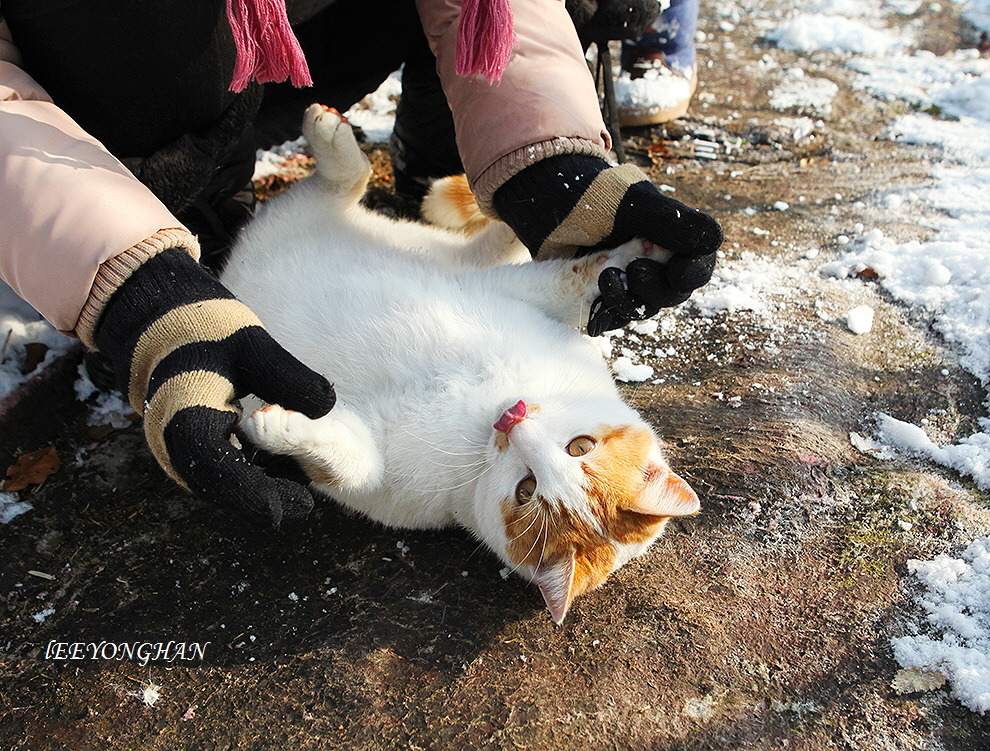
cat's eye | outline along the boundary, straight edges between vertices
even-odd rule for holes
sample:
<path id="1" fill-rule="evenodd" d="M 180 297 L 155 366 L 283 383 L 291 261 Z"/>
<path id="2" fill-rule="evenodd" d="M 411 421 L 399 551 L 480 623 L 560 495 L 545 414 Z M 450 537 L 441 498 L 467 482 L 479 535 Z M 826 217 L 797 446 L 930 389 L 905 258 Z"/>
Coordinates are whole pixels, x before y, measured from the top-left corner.
<path id="1" fill-rule="evenodd" d="M 582 456 L 590 452 L 596 446 L 597 441 L 589 436 L 580 436 L 569 442 L 566 448 L 567 452 L 570 456 L 577 457 Z"/>
<path id="2" fill-rule="evenodd" d="M 518 483 L 516 490 L 516 499 L 517 503 L 522 504 L 532 500 L 536 492 L 537 482 L 533 476 L 528 476 Z"/>

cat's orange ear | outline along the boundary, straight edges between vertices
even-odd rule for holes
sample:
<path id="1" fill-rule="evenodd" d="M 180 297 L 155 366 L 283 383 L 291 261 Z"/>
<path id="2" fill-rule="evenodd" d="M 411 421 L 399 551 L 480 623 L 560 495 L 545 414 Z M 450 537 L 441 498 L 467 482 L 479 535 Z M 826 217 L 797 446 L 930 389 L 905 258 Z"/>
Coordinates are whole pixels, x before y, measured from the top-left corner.
<path id="1" fill-rule="evenodd" d="M 537 565 L 535 580 L 541 592 L 554 621 L 558 626 L 562 623 L 573 599 L 575 563 L 573 551 L 559 560 L 549 564 L 541 562 Z"/>
<path id="2" fill-rule="evenodd" d="M 697 514 L 700 510 L 700 500 L 688 483 L 665 467 L 653 465 L 648 471 L 648 482 L 643 491 L 627 505 L 622 506 L 626 510 L 653 516 L 678 517 Z"/>

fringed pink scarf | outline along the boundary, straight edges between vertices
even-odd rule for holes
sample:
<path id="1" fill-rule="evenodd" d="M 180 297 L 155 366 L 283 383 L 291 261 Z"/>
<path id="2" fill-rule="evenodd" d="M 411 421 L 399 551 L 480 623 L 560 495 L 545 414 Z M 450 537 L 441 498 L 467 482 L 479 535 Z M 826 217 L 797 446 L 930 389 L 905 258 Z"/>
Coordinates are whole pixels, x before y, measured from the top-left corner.
<path id="1" fill-rule="evenodd" d="M 230 91 L 241 92 L 252 79 L 260 83 L 284 81 L 289 78 L 295 87 L 312 86 L 312 79 L 303 52 L 289 24 L 284 0 L 227 0 L 226 9 L 236 48 L 236 59 Z"/>
<path id="2" fill-rule="evenodd" d="M 517 39 L 514 30 L 514 23 L 510 0 L 463 0 L 457 42 L 455 71 L 459 75 L 469 77 L 482 74 L 492 85 L 499 83 Z"/>
<path id="3" fill-rule="evenodd" d="M 289 24 L 284 0 L 227 0 L 226 9 L 236 48 L 236 61 L 230 91 L 241 92 L 252 79 L 260 83 L 290 80 L 295 87 L 312 86 L 312 78 L 302 50 Z M 482 75 L 493 85 L 500 81 L 516 41 L 510 0 L 464 0 L 458 32 L 455 71 L 462 76 Z"/>

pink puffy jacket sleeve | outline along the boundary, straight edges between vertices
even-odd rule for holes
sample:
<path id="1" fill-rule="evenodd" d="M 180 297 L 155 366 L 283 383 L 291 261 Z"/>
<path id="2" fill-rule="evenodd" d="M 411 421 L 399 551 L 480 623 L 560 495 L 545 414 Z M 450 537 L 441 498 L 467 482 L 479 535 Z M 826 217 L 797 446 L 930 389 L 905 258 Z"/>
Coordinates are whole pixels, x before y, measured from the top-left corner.
<path id="1" fill-rule="evenodd" d="M 516 172 L 545 157 L 565 153 L 583 153 L 605 157 L 611 146 L 599 107 L 597 93 L 577 35 L 562 0 L 511 0 L 517 43 L 500 83 L 494 86 L 481 77 L 469 79 L 455 74 L 456 46 L 461 0 L 417 0 L 418 9 L 437 64 L 444 90 L 454 116 L 456 139 L 468 178 L 484 212 L 492 215 L 491 198 L 496 189 Z"/>
<path id="2" fill-rule="evenodd" d="M 198 258 L 197 241 L 144 185 L 52 102 L 43 89 L 19 67 L 19 56 L 0 17 L 0 276 L 59 330 L 92 344 L 93 329 L 105 302 L 120 283 L 147 258 L 164 249 L 181 246 Z"/>

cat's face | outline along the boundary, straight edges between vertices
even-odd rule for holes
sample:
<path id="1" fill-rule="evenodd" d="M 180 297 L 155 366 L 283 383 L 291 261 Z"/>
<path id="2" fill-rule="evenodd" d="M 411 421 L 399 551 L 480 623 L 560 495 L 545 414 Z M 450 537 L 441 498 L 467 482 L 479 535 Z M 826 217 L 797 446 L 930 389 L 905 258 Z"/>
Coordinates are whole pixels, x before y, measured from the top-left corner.
<path id="1" fill-rule="evenodd" d="M 700 502 L 687 483 L 671 472 L 663 457 L 658 439 L 648 425 L 631 409 L 615 401 L 582 403 L 580 410 L 520 402 L 507 408 L 495 422 L 491 447 L 493 466 L 479 486 L 477 509 L 487 543 L 516 571 L 537 583 L 556 623 L 561 623 L 574 597 L 601 584 L 612 571 L 647 549 L 671 517 L 697 514 Z"/>

